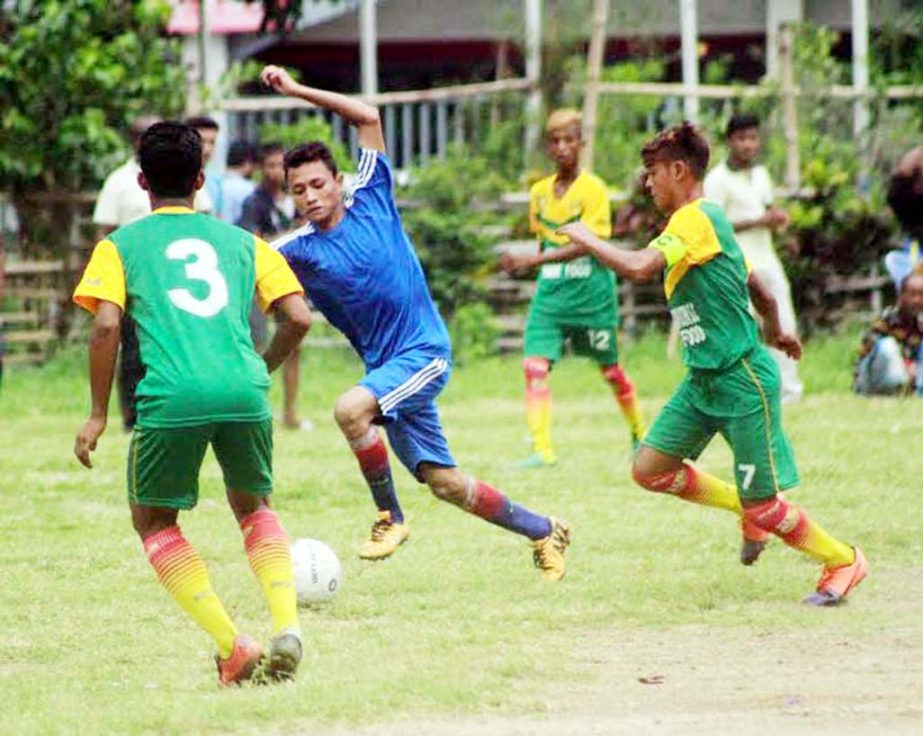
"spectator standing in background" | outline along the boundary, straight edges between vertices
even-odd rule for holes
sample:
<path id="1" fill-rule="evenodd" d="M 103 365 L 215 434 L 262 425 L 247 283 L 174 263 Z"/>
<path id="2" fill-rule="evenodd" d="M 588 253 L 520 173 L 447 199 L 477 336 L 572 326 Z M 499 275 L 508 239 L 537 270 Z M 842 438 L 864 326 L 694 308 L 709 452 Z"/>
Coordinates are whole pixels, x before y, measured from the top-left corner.
<path id="1" fill-rule="evenodd" d="M 295 205 L 285 188 L 284 149 L 279 143 L 266 143 L 261 146 L 259 152 L 260 183 L 244 201 L 241 216 L 237 223 L 241 227 L 266 240 L 270 240 L 287 232 L 295 226 Z M 290 354 L 283 365 L 284 410 L 283 425 L 291 429 L 313 430 L 313 424 L 307 420 L 301 420 L 298 414 L 297 401 L 300 378 L 300 346 Z M 254 343 L 258 346 L 266 340 L 266 320 L 264 315 L 251 312 L 251 329 Z"/>
<path id="2" fill-rule="evenodd" d="M 207 210 L 196 207 L 197 211 L 206 211 L 216 214 L 222 210 L 222 191 L 220 174 L 209 168 L 215 149 L 220 128 L 218 124 L 213 118 L 203 115 L 188 118 L 185 123 L 196 130 L 202 139 L 203 167 L 206 176 L 204 189 L 211 203 L 211 207 Z"/>
<path id="3" fill-rule="evenodd" d="M 230 224 L 236 224 L 241 218 L 244 200 L 254 191 L 256 185 L 251 179 L 255 168 L 256 158 L 254 146 L 246 141 L 235 141 L 230 144 L 226 159 L 226 171 L 221 180 L 221 194 L 220 198 L 221 206 L 216 211 L 218 218 Z"/>
<path id="4" fill-rule="evenodd" d="M 787 227 L 789 220 L 787 213 L 774 206 L 773 186 L 768 170 L 764 165 L 757 162 L 761 149 L 760 122 L 756 115 L 746 113 L 733 115 L 726 126 L 727 159 L 712 169 L 704 179 L 704 196 L 720 205 L 733 226 L 735 238 L 754 271 L 772 294 L 778 305 L 780 325 L 784 333 L 797 334 L 797 322 L 792 301 L 790 284 L 772 242 L 773 232 Z M 781 391 L 783 403 L 797 401 L 803 393 L 803 385 L 798 375 L 797 363 L 783 352 L 771 347 L 770 352 L 780 370 L 782 381 Z"/>

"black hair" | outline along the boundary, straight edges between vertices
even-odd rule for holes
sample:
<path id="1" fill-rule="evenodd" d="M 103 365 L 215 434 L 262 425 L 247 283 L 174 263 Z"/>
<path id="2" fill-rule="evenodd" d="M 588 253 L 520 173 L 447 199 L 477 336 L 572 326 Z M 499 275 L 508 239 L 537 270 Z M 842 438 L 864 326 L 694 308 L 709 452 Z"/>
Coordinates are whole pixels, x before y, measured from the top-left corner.
<path id="1" fill-rule="evenodd" d="M 760 124 L 760 119 L 755 113 L 735 113 L 728 121 L 725 132 L 726 138 L 730 138 L 731 135 L 738 131 L 753 128 L 759 128 Z"/>
<path id="2" fill-rule="evenodd" d="M 322 161 L 335 177 L 338 173 L 338 168 L 331 151 L 327 145 L 320 141 L 313 141 L 297 146 L 286 153 L 284 159 L 284 166 L 286 174 L 292 169 L 307 163 Z"/>
<path id="3" fill-rule="evenodd" d="M 229 146 L 226 158 L 226 166 L 233 167 L 241 166 L 249 162 L 254 162 L 256 158 L 255 146 L 247 141 L 240 140 L 232 142 Z"/>
<path id="4" fill-rule="evenodd" d="M 658 160 L 681 160 L 687 163 L 694 176 L 699 179 L 703 177 L 707 168 L 710 155 L 709 145 L 705 137 L 697 127 L 688 121 L 683 121 L 662 131 L 644 145 L 641 155 L 646 167 L 652 166 Z"/>
<path id="5" fill-rule="evenodd" d="M 150 191 L 156 196 L 163 198 L 182 198 L 193 196 L 196 180 L 202 168 L 202 140 L 197 130 L 183 123 L 174 121 L 164 121 L 150 126 L 142 135 L 139 150 L 139 162 Z"/>
<path id="6" fill-rule="evenodd" d="M 262 143 L 259 148 L 258 159 L 261 163 L 269 156 L 279 153 L 284 153 L 285 149 L 281 143 L 273 141 Z"/>
<path id="7" fill-rule="evenodd" d="M 904 231 L 912 234 L 917 237 L 923 236 L 923 171 L 916 169 L 909 173 L 894 174 L 890 179 L 887 192 L 887 201 Z"/>
<path id="8" fill-rule="evenodd" d="M 189 126 L 197 130 L 205 129 L 210 130 L 218 130 L 221 128 L 214 119 L 208 116 L 193 116 L 186 119 L 185 123 Z"/>

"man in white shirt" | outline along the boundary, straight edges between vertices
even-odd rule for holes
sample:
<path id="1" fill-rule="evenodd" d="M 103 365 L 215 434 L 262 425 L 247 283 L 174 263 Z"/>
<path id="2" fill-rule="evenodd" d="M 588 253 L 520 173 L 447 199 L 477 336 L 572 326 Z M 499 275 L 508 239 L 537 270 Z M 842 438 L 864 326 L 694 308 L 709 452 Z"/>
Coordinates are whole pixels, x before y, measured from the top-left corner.
<path id="1" fill-rule="evenodd" d="M 734 228 L 737 241 L 760 279 L 771 292 L 778 304 L 780 326 L 787 334 L 797 334 L 797 322 L 791 296 L 790 284 L 773 245 L 772 233 L 788 226 L 789 218 L 785 211 L 774 206 L 772 181 L 765 166 L 756 162 L 761 149 L 759 120 L 754 114 L 735 114 L 727 123 L 726 136 L 729 157 L 710 171 L 704 181 L 704 196 L 722 206 Z M 780 351 L 769 348 L 781 372 L 783 402 L 796 402 L 803 394 L 803 385 L 798 375 L 796 362 Z"/>

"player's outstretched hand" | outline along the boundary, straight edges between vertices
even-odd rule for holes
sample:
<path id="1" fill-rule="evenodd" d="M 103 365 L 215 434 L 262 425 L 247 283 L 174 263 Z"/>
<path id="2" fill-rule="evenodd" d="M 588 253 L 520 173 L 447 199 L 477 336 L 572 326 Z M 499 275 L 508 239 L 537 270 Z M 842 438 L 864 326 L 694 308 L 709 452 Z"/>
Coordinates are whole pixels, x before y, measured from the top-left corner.
<path id="1" fill-rule="evenodd" d="M 583 222 L 573 222 L 563 226 L 556 231 L 558 234 L 568 238 L 572 244 L 577 246 L 588 247 L 591 242 L 596 239 L 595 235 Z"/>
<path id="2" fill-rule="evenodd" d="M 281 94 L 289 96 L 293 95 L 298 85 L 286 70 L 276 65 L 268 65 L 260 72 L 260 79 L 266 85 L 271 87 Z"/>
<path id="3" fill-rule="evenodd" d="M 74 452 L 79 461 L 87 468 L 92 468 L 92 464 L 90 460 L 90 452 L 96 450 L 97 442 L 99 438 L 105 430 L 106 426 L 106 419 L 103 417 L 90 417 L 78 433 L 75 442 Z"/>
<path id="4" fill-rule="evenodd" d="M 795 360 L 799 360 L 802 354 L 802 346 L 799 339 L 795 336 L 791 334 L 781 332 L 774 335 L 766 334 L 766 340 L 767 344 L 783 352 L 791 358 Z"/>
<path id="5" fill-rule="evenodd" d="M 498 262 L 498 268 L 507 273 L 513 273 L 526 270 L 533 267 L 536 263 L 535 256 L 530 253 L 504 253 L 500 258 Z"/>

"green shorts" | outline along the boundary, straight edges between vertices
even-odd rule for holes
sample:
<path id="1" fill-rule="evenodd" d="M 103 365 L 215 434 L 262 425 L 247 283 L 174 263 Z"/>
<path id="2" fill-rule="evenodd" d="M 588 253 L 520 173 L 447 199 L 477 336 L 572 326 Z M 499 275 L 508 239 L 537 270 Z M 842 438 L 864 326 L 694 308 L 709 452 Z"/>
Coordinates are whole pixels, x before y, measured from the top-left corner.
<path id="1" fill-rule="evenodd" d="M 615 323 L 610 322 L 598 327 L 568 325 L 548 316 L 530 313 L 525 329 L 524 344 L 524 355 L 542 357 L 552 362 L 558 361 L 562 355 L 565 341 L 569 341 L 571 350 L 576 354 L 592 358 L 601 366 L 608 366 L 618 363 L 617 334 Z"/>
<path id="2" fill-rule="evenodd" d="M 151 428 L 135 427 L 129 449 L 127 468 L 128 497 L 131 504 L 144 506 L 189 509 L 195 507 L 198 499 L 198 480 L 200 468 L 209 444 L 213 447 L 227 487 L 261 496 L 268 496 L 272 491 L 272 418 L 257 422 L 218 422 L 180 428 Z"/>
<path id="3" fill-rule="evenodd" d="M 732 449 L 737 487 L 741 500 L 754 501 L 773 497 L 778 492 L 798 485 L 799 477 L 792 448 L 781 427 L 780 384 L 778 368 L 764 347 L 759 347 L 727 369 L 719 371 L 691 371 L 671 397 L 643 440 L 643 444 L 663 453 L 677 457 L 696 459 L 717 432 L 724 437 Z"/>

